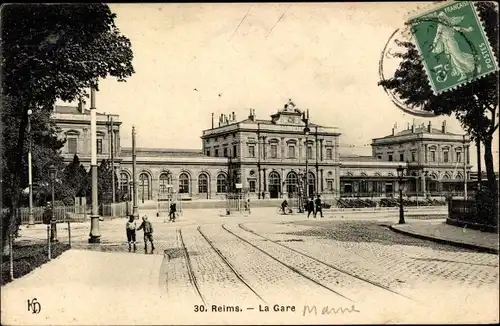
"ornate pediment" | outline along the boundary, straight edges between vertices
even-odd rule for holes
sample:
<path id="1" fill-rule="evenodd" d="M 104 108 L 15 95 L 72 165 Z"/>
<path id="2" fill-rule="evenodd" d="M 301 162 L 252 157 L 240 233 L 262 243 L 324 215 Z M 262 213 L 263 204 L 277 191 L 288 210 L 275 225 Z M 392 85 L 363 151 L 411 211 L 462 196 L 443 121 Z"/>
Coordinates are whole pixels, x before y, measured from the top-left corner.
<path id="1" fill-rule="evenodd" d="M 283 109 L 278 111 L 277 113 L 271 116 L 273 123 L 278 124 L 284 124 L 301 125 L 303 124 L 304 112 L 295 106 L 295 104 L 290 98 L 289 101 L 285 104 Z"/>

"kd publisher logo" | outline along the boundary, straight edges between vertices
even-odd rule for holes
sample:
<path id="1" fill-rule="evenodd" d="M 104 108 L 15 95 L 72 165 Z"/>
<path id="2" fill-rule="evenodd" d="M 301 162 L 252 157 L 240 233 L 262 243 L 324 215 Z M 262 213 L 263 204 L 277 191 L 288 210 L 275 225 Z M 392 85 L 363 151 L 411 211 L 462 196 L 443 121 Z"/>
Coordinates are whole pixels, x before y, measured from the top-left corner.
<path id="1" fill-rule="evenodd" d="M 41 310 L 41 305 L 37 300 L 37 298 L 33 298 L 32 300 L 27 299 L 27 310 L 32 312 L 32 314 L 39 314 Z"/>

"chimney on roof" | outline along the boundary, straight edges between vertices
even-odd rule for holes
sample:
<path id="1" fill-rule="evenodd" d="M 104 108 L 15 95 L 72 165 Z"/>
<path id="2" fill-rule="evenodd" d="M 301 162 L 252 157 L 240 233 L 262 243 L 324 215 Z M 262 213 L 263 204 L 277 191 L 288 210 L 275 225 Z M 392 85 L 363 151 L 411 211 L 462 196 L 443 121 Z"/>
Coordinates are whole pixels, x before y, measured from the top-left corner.
<path id="1" fill-rule="evenodd" d="M 251 108 L 249 109 L 250 113 L 248 118 L 252 121 L 255 121 L 255 114 L 254 109 Z"/>
<path id="2" fill-rule="evenodd" d="M 80 97 L 78 104 L 78 112 L 83 114 L 84 112 L 84 106 L 83 101 Z"/>
<path id="3" fill-rule="evenodd" d="M 212 111 L 211 118 L 211 127 L 213 130 L 214 126 L 214 114 Z"/>
<path id="4" fill-rule="evenodd" d="M 397 132 L 397 123 L 395 123 L 392 129 L 392 136 L 395 136 Z"/>
<path id="5" fill-rule="evenodd" d="M 407 126 L 407 130 L 410 130 L 410 124 L 408 121 Z"/>
<path id="6" fill-rule="evenodd" d="M 414 133 L 415 133 L 415 122 L 414 120 L 411 126 L 411 132 Z"/>
<path id="7" fill-rule="evenodd" d="M 232 115 L 232 121 L 235 122 L 236 120 L 235 112 L 233 110 Z"/>
<path id="8" fill-rule="evenodd" d="M 427 127 L 427 132 L 430 133 L 432 133 L 432 124 L 430 120 Z"/>
<path id="9" fill-rule="evenodd" d="M 442 133 L 447 133 L 447 130 L 446 121 L 443 121 L 442 126 Z"/>

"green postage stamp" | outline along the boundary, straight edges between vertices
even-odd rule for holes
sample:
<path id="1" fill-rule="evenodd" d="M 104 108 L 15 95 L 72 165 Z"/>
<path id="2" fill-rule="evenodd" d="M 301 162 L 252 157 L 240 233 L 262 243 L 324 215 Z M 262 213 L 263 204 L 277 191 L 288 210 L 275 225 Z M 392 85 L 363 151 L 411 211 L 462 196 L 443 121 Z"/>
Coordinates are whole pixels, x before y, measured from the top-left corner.
<path id="1" fill-rule="evenodd" d="M 469 1 L 448 1 L 410 18 L 407 23 L 411 29 L 412 36 L 422 58 L 426 73 L 433 91 L 436 95 L 456 88 L 498 70 L 498 64 L 495 57 L 476 9 L 474 3 Z"/>

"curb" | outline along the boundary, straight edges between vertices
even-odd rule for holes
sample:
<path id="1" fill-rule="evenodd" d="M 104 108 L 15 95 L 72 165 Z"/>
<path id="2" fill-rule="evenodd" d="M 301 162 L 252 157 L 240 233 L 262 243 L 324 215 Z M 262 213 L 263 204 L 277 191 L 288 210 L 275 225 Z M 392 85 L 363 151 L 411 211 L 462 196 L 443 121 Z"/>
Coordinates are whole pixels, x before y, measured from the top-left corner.
<path id="1" fill-rule="evenodd" d="M 494 254 L 499 254 L 499 250 L 497 249 L 482 246 L 454 241 L 445 239 L 437 238 L 416 233 L 402 230 L 395 227 L 392 224 L 389 228 L 393 231 L 405 235 L 410 236 L 421 239 L 431 241 L 442 244 L 473 250 L 478 252 Z"/>

